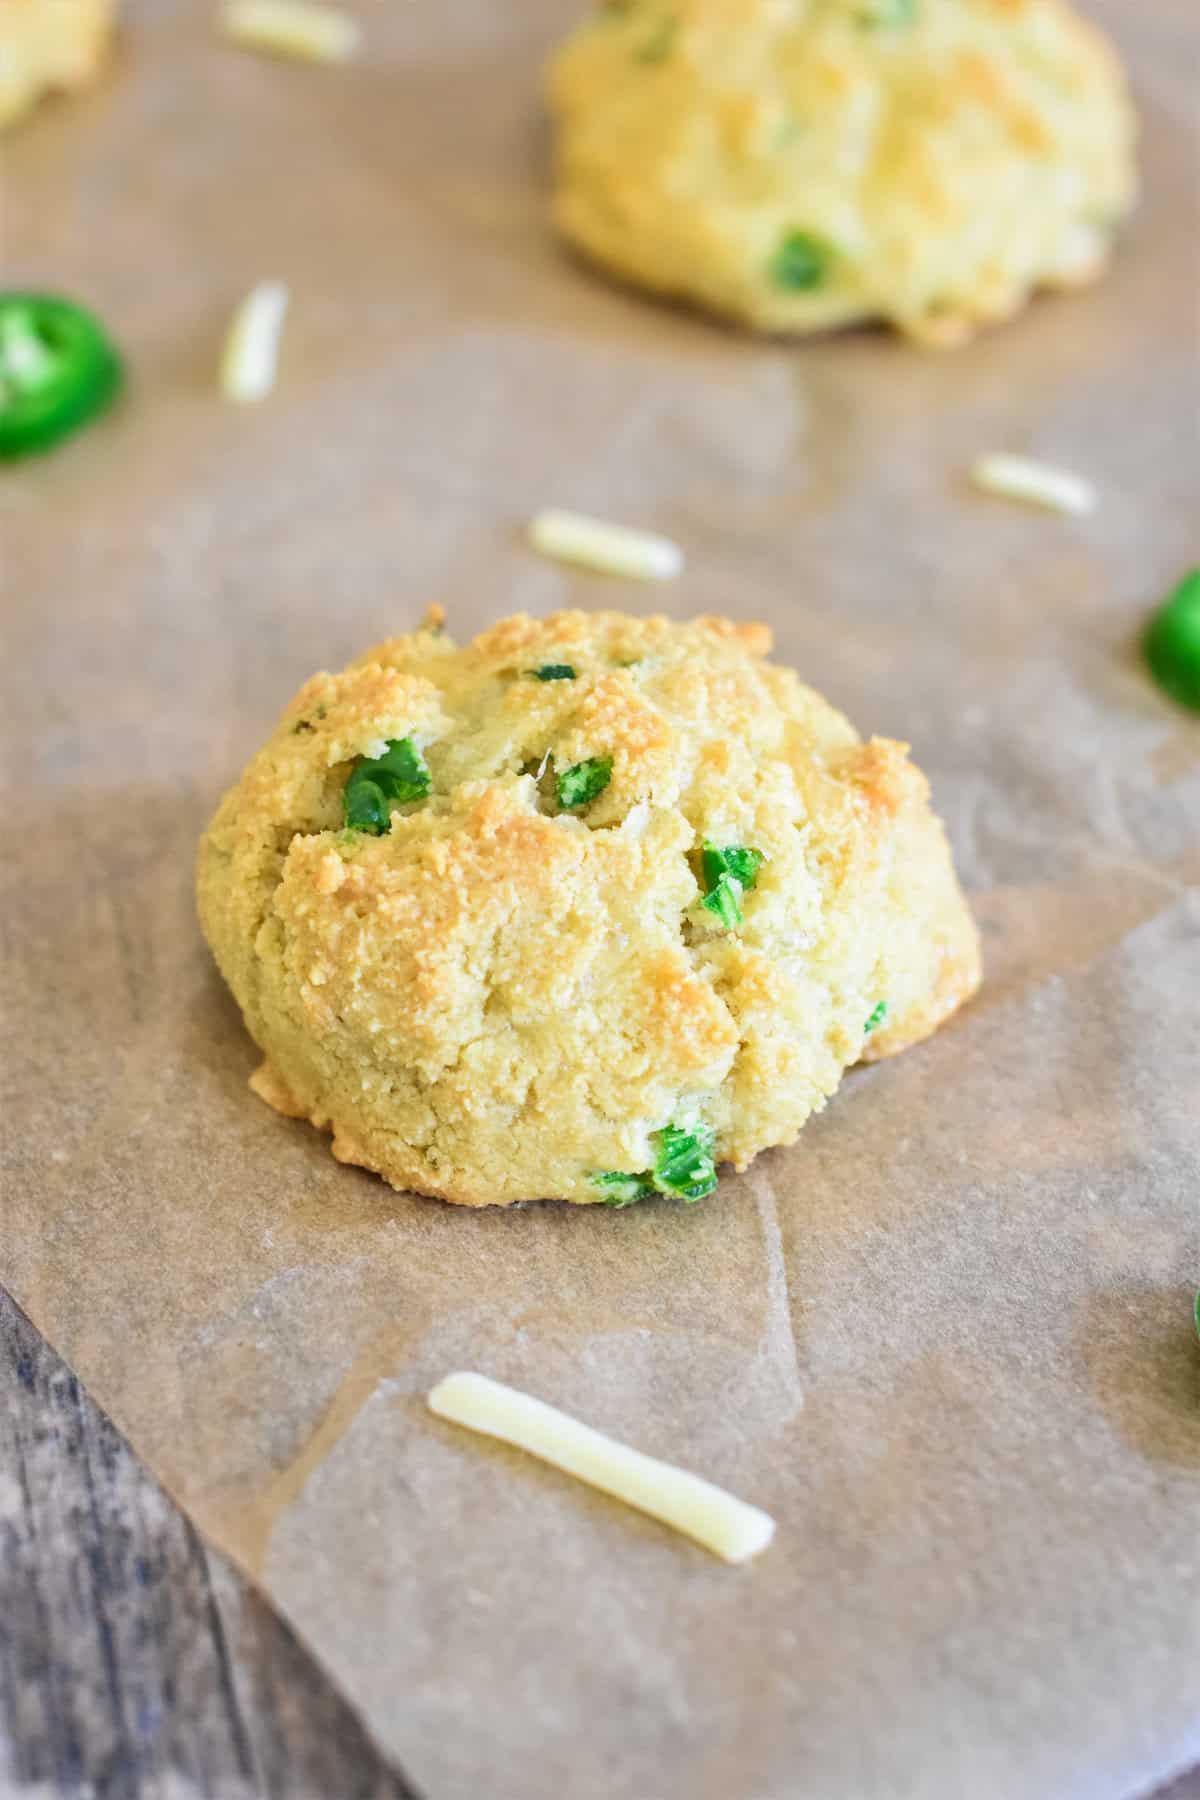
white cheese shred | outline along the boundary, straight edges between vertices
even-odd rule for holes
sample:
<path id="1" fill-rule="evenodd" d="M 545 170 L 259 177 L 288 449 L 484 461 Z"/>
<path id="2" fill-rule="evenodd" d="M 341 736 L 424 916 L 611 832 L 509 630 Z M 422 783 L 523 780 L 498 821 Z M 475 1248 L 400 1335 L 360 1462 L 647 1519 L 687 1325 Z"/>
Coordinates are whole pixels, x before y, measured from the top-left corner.
<path id="1" fill-rule="evenodd" d="M 539 512 L 530 523 L 528 534 L 534 549 L 549 557 L 588 567 L 602 573 L 647 581 L 672 579 L 681 573 L 684 558 L 679 547 L 669 539 L 605 522 L 567 511 L 551 509 Z"/>
<path id="2" fill-rule="evenodd" d="M 225 341 L 220 368 L 220 388 L 227 399 L 240 404 L 255 403 L 265 398 L 275 385 L 279 345 L 289 297 L 286 285 L 276 282 L 263 282 L 253 288 L 236 310 Z"/>
<path id="3" fill-rule="evenodd" d="M 774 1533 L 776 1523 L 765 1513 L 699 1477 L 625 1446 L 536 1399 L 475 1372 L 457 1372 L 442 1379 L 428 1396 L 428 1406 L 441 1417 L 516 1446 L 674 1528 L 731 1563 L 742 1563 L 766 1548 Z"/>
<path id="4" fill-rule="evenodd" d="M 319 63 L 341 63 L 353 57 L 361 46 L 362 34 L 359 22 L 335 6 L 320 4 L 315 0 L 229 0 L 220 18 L 224 35 L 242 47 Z"/>
<path id="5" fill-rule="evenodd" d="M 1097 502 L 1096 491 L 1090 482 L 1075 473 L 1015 455 L 996 453 L 980 457 L 972 466 L 971 479 L 976 486 L 990 494 L 1038 505 L 1067 514 L 1084 515 L 1094 510 Z"/>

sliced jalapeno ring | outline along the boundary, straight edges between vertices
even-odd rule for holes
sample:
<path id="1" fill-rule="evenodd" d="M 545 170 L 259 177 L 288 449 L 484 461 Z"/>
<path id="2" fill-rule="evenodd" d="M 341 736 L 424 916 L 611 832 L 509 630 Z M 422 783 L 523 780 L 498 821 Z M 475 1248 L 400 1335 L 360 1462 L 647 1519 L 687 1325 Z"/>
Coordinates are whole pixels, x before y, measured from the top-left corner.
<path id="1" fill-rule="evenodd" d="M 1200 566 L 1186 574 L 1152 618 L 1145 635 L 1144 650 L 1152 674 L 1161 688 L 1184 706 L 1200 712 Z"/>
<path id="2" fill-rule="evenodd" d="M 16 457 L 48 449 L 104 410 L 116 395 L 122 379 L 121 359 L 103 327 L 90 312 L 59 296 L 24 292 L 0 292 L 0 457 Z"/>

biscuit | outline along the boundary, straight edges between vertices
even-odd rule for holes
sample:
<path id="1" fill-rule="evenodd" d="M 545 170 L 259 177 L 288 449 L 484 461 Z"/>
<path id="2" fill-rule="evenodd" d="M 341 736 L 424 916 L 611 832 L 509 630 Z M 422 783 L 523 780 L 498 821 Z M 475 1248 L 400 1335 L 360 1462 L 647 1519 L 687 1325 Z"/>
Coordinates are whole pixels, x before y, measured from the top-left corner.
<path id="1" fill-rule="evenodd" d="M 693 1198 L 715 1184 L 714 1160 L 744 1168 L 761 1149 L 790 1142 L 858 1059 L 888 1054 L 931 1033 L 979 984 L 979 946 L 924 779 L 899 742 L 860 739 L 844 717 L 768 656 L 771 634 L 759 625 L 566 611 L 541 620 L 512 616 L 458 649 L 436 622 L 382 644 L 340 673 L 313 676 L 220 806 L 199 849 L 198 896 L 205 935 L 266 1060 L 253 1085 L 273 1106 L 331 1131 L 335 1156 L 379 1172 L 395 1187 L 474 1206 L 549 1197 L 620 1204 L 658 1190 Z"/>
<path id="2" fill-rule="evenodd" d="M 1115 228 L 1132 203 L 1134 119 L 1121 67 L 1105 39 L 1062 0 L 614 0 L 555 53 L 547 87 L 557 129 L 554 219 L 571 244 L 620 277 L 766 331 L 793 334 L 878 319 L 925 343 L 953 344 L 1020 309 L 1037 287 L 1076 285 L 1098 276 L 1107 261 Z"/>
<path id="3" fill-rule="evenodd" d="M 0 130 L 17 120 L 47 91 L 82 87 L 95 77 L 103 58 L 111 30 L 115 0 L 4 0 L 0 7 Z"/>

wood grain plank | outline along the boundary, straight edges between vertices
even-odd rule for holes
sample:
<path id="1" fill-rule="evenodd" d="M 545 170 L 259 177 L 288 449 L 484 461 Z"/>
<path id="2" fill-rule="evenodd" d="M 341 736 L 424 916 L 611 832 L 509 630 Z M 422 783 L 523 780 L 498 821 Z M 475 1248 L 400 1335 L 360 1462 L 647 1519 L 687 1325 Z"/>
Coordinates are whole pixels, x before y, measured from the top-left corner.
<path id="1" fill-rule="evenodd" d="M 8 1297 L 0 1289 L 0 1796 L 100 1800 L 292 1800 L 418 1800 L 412 1788 L 386 1767 L 346 1705 L 283 1623 L 227 1562 L 208 1548 Z"/>

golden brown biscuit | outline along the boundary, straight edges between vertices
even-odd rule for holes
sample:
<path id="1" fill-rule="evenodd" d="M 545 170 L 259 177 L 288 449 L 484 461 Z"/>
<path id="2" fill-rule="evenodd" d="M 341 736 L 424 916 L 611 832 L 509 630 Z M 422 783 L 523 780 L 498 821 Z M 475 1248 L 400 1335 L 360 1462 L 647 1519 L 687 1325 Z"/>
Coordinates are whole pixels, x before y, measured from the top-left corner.
<path id="1" fill-rule="evenodd" d="M 554 218 L 570 242 L 616 274 L 768 331 L 802 332 L 878 318 L 927 343 L 958 343 L 980 324 L 1010 316 L 1040 285 L 1074 285 L 1098 275 L 1134 192 L 1132 112 L 1120 66 L 1103 37 L 1061 0 L 612 0 L 552 60 L 548 93 L 558 126 Z"/>
<path id="2" fill-rule="evenodd" d="M 546 1197 L 609 1202 L 712 1186 L 710 1152 L 743 1168 L 762 1148 L 789 1142 L 864 1052 L 885 1053 L 926 1035 L 978 985 L 979 947 L 923 777 L 897 742 L 859 739 L 847 721 L 791 672 L 765 661 L 771 638 L 763 626 L 565 611 L 539 621 L 518 614 L 457 649 L 436 623 L 380 646 L 339 674 L 312 677 L 221 805 L 200 846 L 198 899 L 206 936 L 267 1061 L 254 1086 L 274 1106 L 333 1131 L 335 1155 L 378 1171 L 396 1186 L 474 1206 Z"/>
<path id="3" fill-rule="evenodd" d="M 103 57 L 112 25 L 115 0 L 0 0 L 0 130 L 17 120 L 48 90 L 69 89 L 85 85 L 95 76 Z"/>

